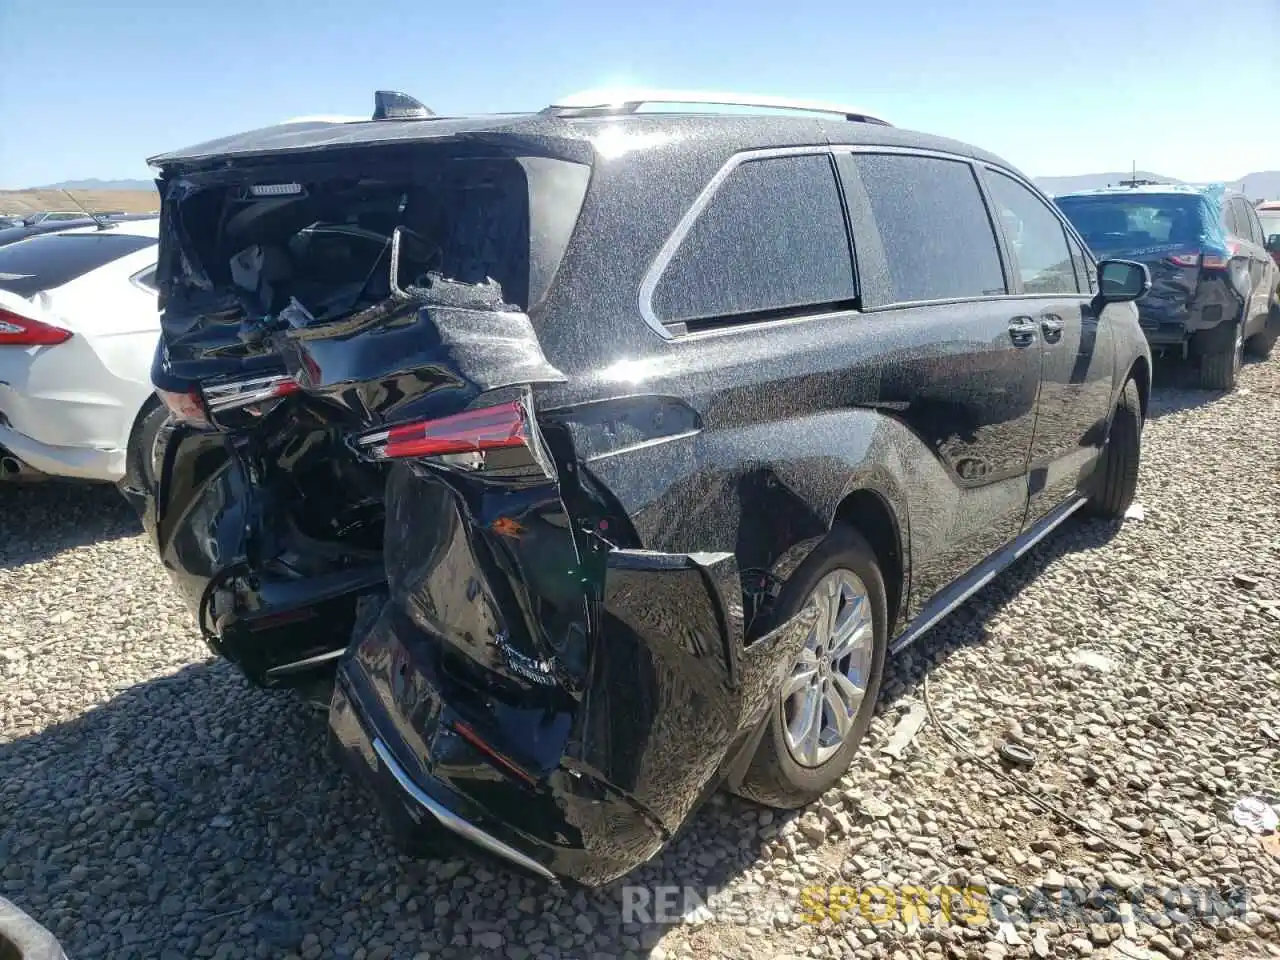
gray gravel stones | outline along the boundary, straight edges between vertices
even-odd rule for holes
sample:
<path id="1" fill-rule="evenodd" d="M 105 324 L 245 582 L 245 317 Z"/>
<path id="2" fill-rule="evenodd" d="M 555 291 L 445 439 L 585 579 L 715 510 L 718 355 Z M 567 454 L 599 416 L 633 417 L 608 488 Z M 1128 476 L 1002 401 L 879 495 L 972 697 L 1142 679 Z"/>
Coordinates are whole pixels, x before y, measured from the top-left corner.
<path id="1" fill-rule="evenodd" d="M 1073 520 L 892 664 L 869 741 L 843 783 L 808 810 L 785 814 L 718 796 L 663 856 L 628 882 L 715 897 L 708 918 L 678 897 L 680 922 L 660 923 L 624 916 L 622 886 L 588 893 L 557 892 L 467 854 L 412 861 L 395 854 L 368 799 L 335 771 L 324 751 L 324 718 L 287 694 L 256 691 L 208 654 L 136 525 L 112 490 L 74 487 L 0 488 L 0 892 L 49 926 L 78 958 L 205 958 L 628 957 L 856 957 L 905 960 L 1280 956 L 1280 864 L 1226 815 L 1237 797 L 1280 792 L 1280 683 L 1280 360 L 1246 366 L 1235 396 L 1159 386 L 1152 401 L 1139 494 L 1144 516 L 1120 526 Z M 1036 767 L 997 774 L 924 725 L 896 757 L 879 751 L 922 695 L 926 674 L 935 709 L 957 738 L 990 763 L 1002 738 L 1034 746 Z M 927 901 L 928 917 L 905 914 L 906 888 L 950 890 L 951 923 L 938 923 L 942 900 Z M 892 892 L 897 902 L 888 923 L 869 922 L 855 896 L 872 885 Z M 1192 893 L 1240 891 L 1249 899 L 1212 917 Z M 1087 834 L 1054 817 L 1009 782 L 1011 778 L 1092 828 Z M 810 908 L 842 890 L 854 892 L 853 909 L 817 917 Z M 992 892 L 982 910 L 964 899 L 976 887 Z M 1054 911 L 1064 900 L 1080 905 L 1076 920 Z M 1168 909 L 1155 909 L 1154 890 L 1171 891 Z"/>

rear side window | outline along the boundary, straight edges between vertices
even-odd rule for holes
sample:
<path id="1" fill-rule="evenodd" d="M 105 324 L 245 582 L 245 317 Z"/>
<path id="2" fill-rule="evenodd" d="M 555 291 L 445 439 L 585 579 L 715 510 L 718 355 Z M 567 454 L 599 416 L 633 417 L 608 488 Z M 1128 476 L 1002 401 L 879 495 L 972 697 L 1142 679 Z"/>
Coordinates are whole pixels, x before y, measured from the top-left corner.
<path id="1" fill-rule="evenodd" d="M 1241 201 L 1241 216 L 1245 224 L 1246 231 L 1243 235 L 1252 238 L 1253 242 L 1261 245 L 1265 242 L 1256 213 L 1247 201 Z"/>
<path id="2" fill-rule="evenodd" d="M 747 160 L 732 170 L 698 216 L 658 281 L 652 301 L 656 315 L 668 324 L 698 319 L 736 317 L 750 319 L 780 311 L 845 304 L 855 298 L 856 292 L 846 225 L 834 171 L 826 153 Z"/>
<path id="3" fill-rule="evenodd" d="M 1078 293 L 1079 288 L 1065 229 L 1048 205 L 1022 184 L 999 171 L 988 171 L 987 181 L 994 205 L 1001 222 L 1021 279 L 1024 292 L 1028 294 Z"/>
<path id="4" fill-rule="evenodd" d="M 136 251 L 157 245 L 154 238 L 104 232 L 88 234 L 46 234 L 26 239 L 0 248 L 0 288 L 25 297 L 61 286 L 113 261 Z"/>
<path id="5" fill-rule="evenodd" d="M 1005 294 L 1006 287 L 992 224 L 971 167 L 965 162 L 911 155 L 855 153 L 852 160 L 860 183 L 850 184 L 851 200 L 857 208 L 865 204 L 873 218 L 885 261 L 884 270 L 861 268 L 875 277 L 874 290 L 870 279 L 864 283 L 863 298 L 871 306 L 905 302 L 971 298 Z M 866 255 L 879 257 L 871 245 Z M 864 257 L 859 240 L 859 261 Z"/>
<path id="6" fill-rule="evenodd" d="M 1238 204 L 1233 200 L 1223 205 L 1222 218 L 1223 226 L 1227 233 L 1233 236 L 1246 237 L 1248 232 L 1240 222 Z"/>

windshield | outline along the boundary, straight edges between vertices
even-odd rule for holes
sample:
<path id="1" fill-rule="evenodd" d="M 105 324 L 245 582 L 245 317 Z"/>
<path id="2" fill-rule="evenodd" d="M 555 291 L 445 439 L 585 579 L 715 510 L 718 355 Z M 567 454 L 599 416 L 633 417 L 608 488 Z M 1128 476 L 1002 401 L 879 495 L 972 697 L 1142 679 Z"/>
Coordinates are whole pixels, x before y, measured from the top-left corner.
<path id="1" fill-rule="evenodd" d="M 100 232 L 89 234 L 48 233 L 0 247 L 0 288 L 25 297 L 61 286 L 110 262 L 157 243 L 154 238 Z"/>
<path id="2" fill-rule="evenodd" d="M 1262 227 L 1264 238 L 1268 239 L 1274 235 L 1280 235 L 1280 210 L 1261 210 L 1257 212 Z"/>
<path id="3" fill-rule="evenodd" d="M 1061 197 L 1055 201 L 1090 246 L 1095 249 L 1139 248 L 1154 245 L 1171 244 L 1193 246 L 1203 241 L 1204 203 L 1199 197 L 1183 195 L 1119 194 L 1118 195 Z"/>

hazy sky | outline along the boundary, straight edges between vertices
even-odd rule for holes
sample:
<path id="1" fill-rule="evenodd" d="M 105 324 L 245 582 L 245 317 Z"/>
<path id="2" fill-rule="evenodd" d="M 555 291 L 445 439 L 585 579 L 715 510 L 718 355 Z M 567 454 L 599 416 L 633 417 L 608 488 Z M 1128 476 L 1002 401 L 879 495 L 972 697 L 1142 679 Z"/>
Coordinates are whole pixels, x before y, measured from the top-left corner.
<path id="1" fill-rule="evenodd" d="M 311 112 L 368 113 L 376 87 L 408 91 L 441 113 L 535 109 L 572 90 L 623 82 L 805 96 L 861 104 L 904 126 L 955 137 L 991 149 L 1035 176 L 1144 168 L 1183 179 L 1227 179 L 1280 166 L 1280 0 L 1074 0 L 1070 2 L 918 0 L 818 0 L 811 2 L 656 0 L 635 4 L 536 2 L 205 0 L 196 10 L 180 0 L 0 0 L 0 186 L 28 186 L 75 178 L 147 177 L 147 155 Z"/>

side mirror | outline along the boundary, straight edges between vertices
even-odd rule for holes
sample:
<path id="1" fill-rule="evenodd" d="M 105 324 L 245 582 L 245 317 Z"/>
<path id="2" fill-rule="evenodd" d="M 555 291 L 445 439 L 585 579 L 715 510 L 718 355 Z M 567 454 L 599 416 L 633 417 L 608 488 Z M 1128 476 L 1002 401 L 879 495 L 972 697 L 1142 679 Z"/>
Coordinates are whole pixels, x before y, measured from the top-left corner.
<path id="1" fill-rule="evenodd" d="M 1098 265 L 1099 290 L 1098 297 L 1102 304 L 1134 301 L 1142 297 L 1150 290 L 1151 282 L 1148 269 L 1144 264 L 1126 260 L 1103 260 Z"/>
<path id="2" fill-rule="evenodd" d="M 1280 253 L 1280 234 L 1270 234 L 1266 240 L 1265 247 L 1268 252 L 1275 253 Z"/>

